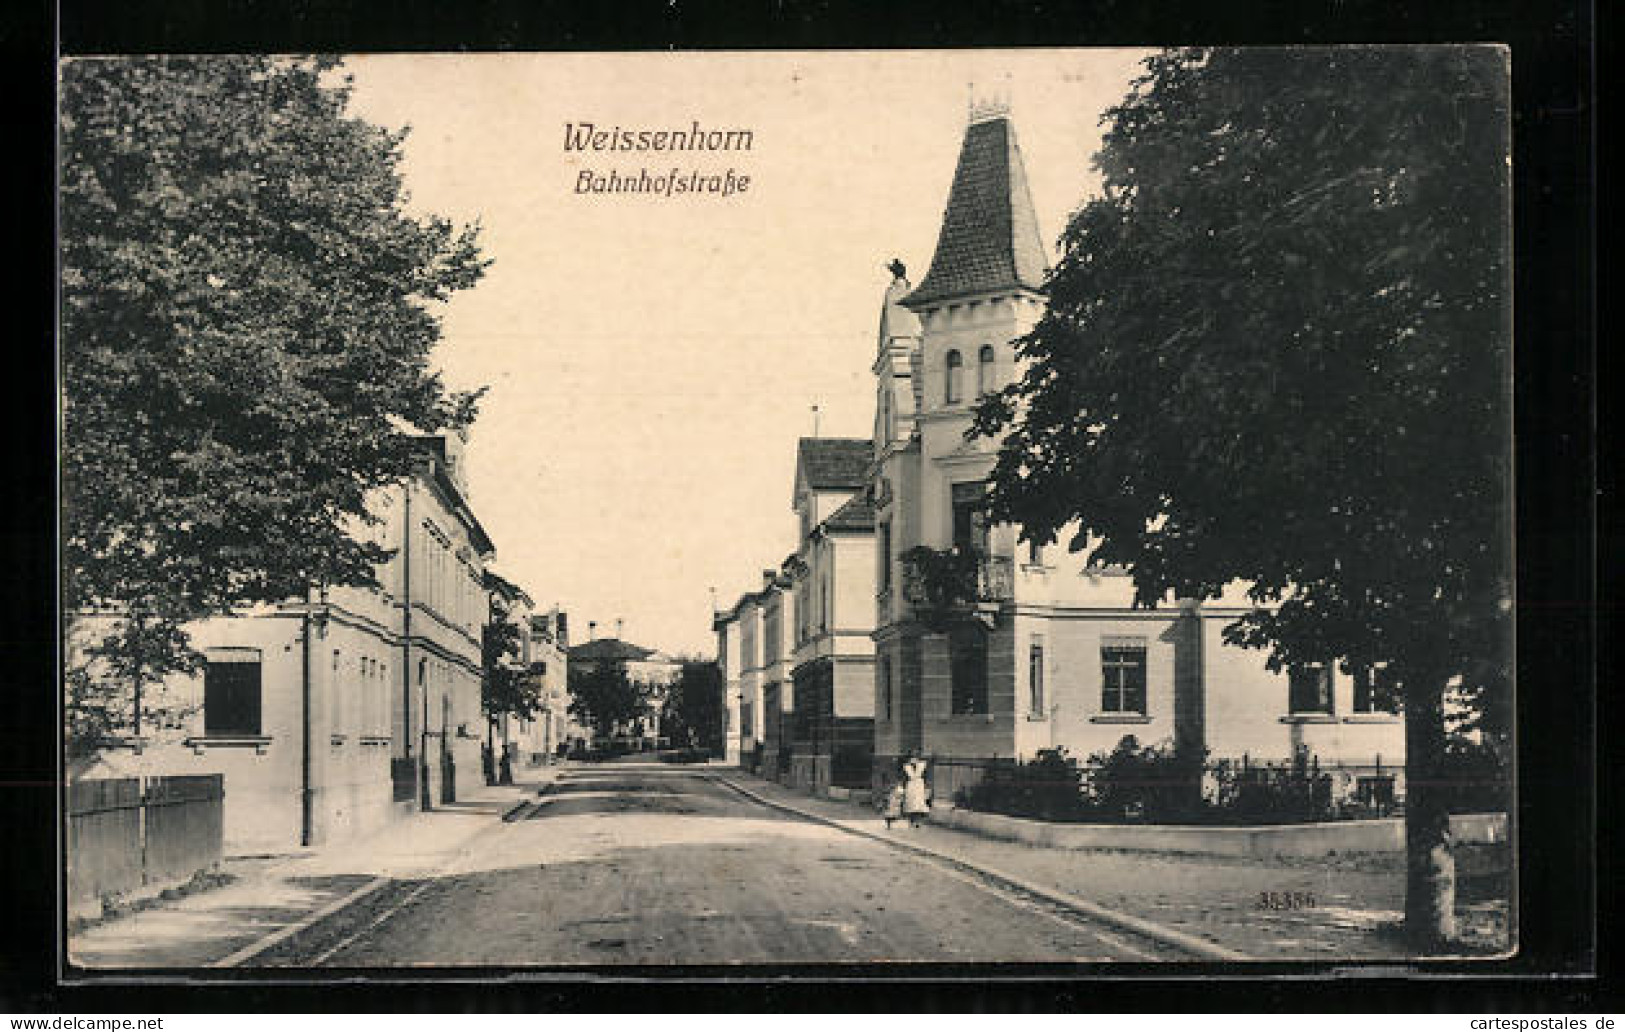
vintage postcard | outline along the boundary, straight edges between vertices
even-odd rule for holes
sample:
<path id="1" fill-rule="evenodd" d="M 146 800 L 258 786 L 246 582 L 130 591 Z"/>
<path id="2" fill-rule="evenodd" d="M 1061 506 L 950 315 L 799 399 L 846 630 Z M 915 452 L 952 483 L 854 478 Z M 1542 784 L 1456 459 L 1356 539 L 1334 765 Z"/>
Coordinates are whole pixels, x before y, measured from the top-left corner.
<path id="1" fill-rule="evenodd" d="M 1506 958 L 1518 948 L 1512 813 L 1510 71 L 1503 47 L 1421 47 L 74 57 L 60 63 L 63 685 L 66 965 L 73 976 L 489 969 L 652 972 L 832 965 L 1044 964 L 1073 973 L 1290 960 L 1342 965 Z"/>

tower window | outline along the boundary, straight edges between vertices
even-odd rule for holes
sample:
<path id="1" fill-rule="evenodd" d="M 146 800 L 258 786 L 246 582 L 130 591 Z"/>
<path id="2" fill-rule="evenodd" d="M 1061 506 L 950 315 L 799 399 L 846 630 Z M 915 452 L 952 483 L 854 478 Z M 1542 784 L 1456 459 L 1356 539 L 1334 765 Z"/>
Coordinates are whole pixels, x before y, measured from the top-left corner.
<path id="1" fill-rule="evenodd" d="M 957 404 L 962 400 L 963 394 L 962 388 L 963 362 L 960 353 L 956 350 L 950 350 L 946 356 L 946 387 L 945 400 L 947 404 Z"/>
<path id="2" fill-rule="evenodd" d="M 978 374 L 977 391 L 978 397 L 986 395 L 994 389 L 995 356 L 994 348 L 990 344 L 981 346 L 978 361 Z"/>

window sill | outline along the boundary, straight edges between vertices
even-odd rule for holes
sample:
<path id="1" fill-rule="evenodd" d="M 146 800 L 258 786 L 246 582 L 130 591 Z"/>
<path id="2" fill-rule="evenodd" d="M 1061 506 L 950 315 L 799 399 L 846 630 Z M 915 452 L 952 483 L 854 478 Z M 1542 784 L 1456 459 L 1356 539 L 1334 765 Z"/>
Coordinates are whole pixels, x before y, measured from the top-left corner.
<path id="1" fill-rule="evenodd" d="M 939 718 L 939 723 L 948 723 L 952 722 L 963 723 L 975 722 L 992 723 L 994 719 L 994 715 L 990 713 L 953 713 Z"/>
<path id="2" fill-rule="evenodd" d="M 1119 725 L 1142 725 L 1151 723 L 1154 719 L 1150 715 L 1142 714 L 1098 714 L 1089 718 L 1090 722 L 1096 724 Z"/>
<path id="3" fill-rule="evenodd" d="M 256 755 L 264 755 L 272 740 L 271 736 L 257 735 L 207 735 L 190 737 L 184 740 L 183 744 L 191 748 L 196 755 L 202 755 L 207 748 L 254 748 Z"/>
<path id="4" fill-rule="evenodd" d="M 330 735 L 330 744 L 334 747 L 341 747 L 347 742 L 347 735 L 340 733 L 335 733 Z"/>
<path id="5" fill-rule="evenodd" d="M 1026 721 L 1037 723 L 1046 722 L 1050 719 L 1047 714 L 1029 713 L 1026 717 Z"/>
<path id="6" fill-rule="evenodd" d="M 1343 723 L 1352 724 L 1396 724 L 1401 722 L 1401 715 L 1381 712 L 1372 713 L 1357 713 L 1348 715 L 1341 718 Z"/>
<path id="7" fill-rule="evenodd" d="M 387 746 L 391 744 L 392 739 L 388 736 L 369 735 L 359 737 L 359 742 L 364 746 Z"/>
<path id="8" fill-rule="evenodd" d="M 1305 713 L 1301 714 L 1292 714 L 1281 716 L 1279 722 L 1285 724 L 1334 724 L 1338 722 L 1338 718 L 1334 714 L 1318 713 Z"/>

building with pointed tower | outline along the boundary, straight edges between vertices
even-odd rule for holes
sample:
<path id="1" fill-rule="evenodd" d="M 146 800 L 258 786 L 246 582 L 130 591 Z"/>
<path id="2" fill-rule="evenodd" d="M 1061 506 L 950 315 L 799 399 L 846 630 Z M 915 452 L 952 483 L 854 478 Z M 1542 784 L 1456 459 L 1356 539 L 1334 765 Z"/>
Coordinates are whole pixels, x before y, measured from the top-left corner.
<path id="1" fill-rule="evenodd" d="M 1013 341 L 1029 331 L 1043 312 L 1047 260 L 1008 104 L 973 104 L 929 270 L 915 287 L 898 261 L 883 300 L 875 362 L 876 410 L 869 490 L 875 530 L 874 784 L 886 783 L 902 757 L 916 751 L 932 759 L 934 796 L 942 801 L 981 775 L 988 759 L 1022 757 L 1060 746 L 1079 758 L 1110 750 L 1129 734 L 1141 744 L 1181 744 L 1221 756 L 1279 760 L 1307 750 L 1324 763 L 1399 765 L 1403 758 L 1403 729 L 1379 690 L 1324 667 L 1278 675 L 1265 669 L 1263 653 L 1223 645 L 1221 630 L 1247 607 L 1239 592 L 1216 601 L 1136 609 L 1132 581 L 1125 570 L 1091 567 L 1064 543 L 1035 548 L 1013 525 L 990 525 L 983 515 L 984 485 L 994 466 L 998 441 L 966 437 L 978 399 L 1017 380 L 1021 367 Z"/>

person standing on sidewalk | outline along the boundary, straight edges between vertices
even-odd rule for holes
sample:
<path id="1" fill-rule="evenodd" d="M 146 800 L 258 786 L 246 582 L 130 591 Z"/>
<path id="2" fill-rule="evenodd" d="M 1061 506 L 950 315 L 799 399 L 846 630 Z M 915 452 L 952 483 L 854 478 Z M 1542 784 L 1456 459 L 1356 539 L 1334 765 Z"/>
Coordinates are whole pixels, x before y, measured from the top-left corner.
<path id="1" fill-rule="evenodd" d="M 894 777 L 883 798 L 882 814 L 887 830 L 891 829 L 894 821 L 902 818 L 905 792 L 903 782 L 900 777 Z"/>
<path id="2" fill-rule="evenodd" d="M 925 777 L 928 767 L 926 762 L 916 750 L 911 752 L 908 759 L 903 765 L 904 788 L 902 809 L 912 828 L 918 828 L 924 818 L 929 812 L 929 805 Z"/>

